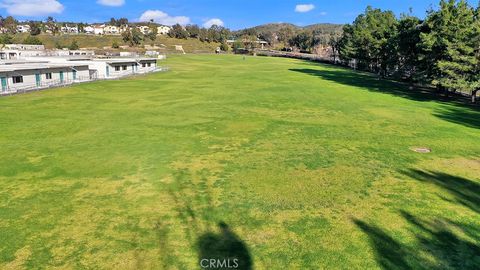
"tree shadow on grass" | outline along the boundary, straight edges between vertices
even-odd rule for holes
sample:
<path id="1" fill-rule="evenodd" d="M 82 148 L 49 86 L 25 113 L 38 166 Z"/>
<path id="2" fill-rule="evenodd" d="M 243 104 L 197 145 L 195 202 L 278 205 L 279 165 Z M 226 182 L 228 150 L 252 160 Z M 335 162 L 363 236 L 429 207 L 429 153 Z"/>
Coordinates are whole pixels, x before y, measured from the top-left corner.
<path id="1" fill-rule="evenodd" d="M 377 262 L 382 269 L 480 269 L 480 250 L 479 241 L 480 241 L 478 228 L 460 223 L 456 223 L 444 218 L 429 220 L 416 217 L 406 212 L 401 211 L 401 216 L 408 222 L 411 233 L 414 235 L 413 242 L 407 244 L 394 237 L 394 234 L 387 231 L 378 226 L 359 220 L 354 220 L 354 222 L 368 237 L 375 254 Z M 460 231 L 469 236 L 468 238 L 460 236 Z"/>
<path id="2" fill-rule="evenodd" d="M 369 91 L 393 95 L 412 100 L 419 101 L 434 101 L 443 103 L 450 106 L 436 112 L 434 115 L 444 120 L 474 128 L 480 128 L 480 113 L 479 106 L 470 104 L 468 98 L 461 96 L 452 96 L 440 95 L 433 90 L 428 88 L 415 87 L 415 89 L 410 89 L 407 85 L 392 81 L 380 79 L 370 74 L 344 69 L 338 68 L 327 70 L 319 70 L 311 68 L 294 69 L 290 69 L 290 71 L 306 74 L 318 77 L 322 79 L 346 85 L 363 88 Z"/>
<path id="3" fill-rule="evenodd" d="M 472 105 L 472 111 L 465 108 L 459 107 L 449 107 L 443 108 L 434 113 L 435 116 L 444 120 L 454 123 L 463 125 L 472 128 L 480 129 L 480 110 L 476 110 Z"/>
<path id="4" fill-rule="evenodd" d="M 233 232 L 229 226 L 223 221 L 219 222 L 217 232 L 212 229 L 215 223 L 216 209 L 213 205 L 212 193 L 205 177 L 200 177 L 200 182 L 192 182 L 192 175 L 186 170 L 178 170 L 174 175 L 174 182 L 168 190 L 168 193 L 173 202 L 172 206 L 175 213 L 175 220 L 169 224 L 160 218 L 155 225 L 155 229 L 158 239 L 162 269 L 188 269 L 185 258 L 175 255 L 174 245 L 178 245 L 178 234 L 176 239 L 172 238 L 171 233 L 176 229 L 172 227 L 174 223 L 177 230 L 181 230 L 181 239 L 198 254 L 198 268 L 205 269 L 252 269 L 253 265 L 253 261 L 247 246 L 245 242 L 237 235 Z"/>
<path id="5" fill-rule="evenodd" d="M 230 229 L 228 225 L 223 222 L 218 223 L 219 233 L 208 232 L 200 236 L 198 239 L 197 245 L 199 257 L 199 264 L 202 268 L 209 269 L 207 268 L 222 269 L 233 269 L 248 270 L 252 269 L 253 263 L 251 256 L 246 244 Z"/>
<path id="6" fill-rule="evenodd" d="M 409 231 L 413 236 L 413 240 L 406 241 L 399 236 L 376 225 L 360 220 L 354 220 L 355 224 L 367 235 L 374 250 L 378 264 L 384 269 L 480 269 L 480 226 L 476 223 L 463 223 L 440 216 L 431 218 L 419 217 L 401 209 L 399 215 L 407 222 Z M 415 180 L 436 185 L 443 191 L 449 194 L 451 198 L 445 198 L 442 193 L 439 197 L 445 200 L 449 205 L 449 209 L 459 208 L 468 208 L 467 212 L 477 216 L 480 212 L 480 184 L 469 179 L 440 172 L 424 171 L 412 169 L 402 173 Z"/>
<path id="7" fill-rule="evenodd" d="M 480 184 L 469 179 L 440 172 L 425 171 L 414 169 L 402 172 L 411 178 L 422 182 L 431 183 L 441 188 L 453 196 L 453 200 L 448 199 L 440 195 L 442 199 L 464 206 L 480 214 Z"/>

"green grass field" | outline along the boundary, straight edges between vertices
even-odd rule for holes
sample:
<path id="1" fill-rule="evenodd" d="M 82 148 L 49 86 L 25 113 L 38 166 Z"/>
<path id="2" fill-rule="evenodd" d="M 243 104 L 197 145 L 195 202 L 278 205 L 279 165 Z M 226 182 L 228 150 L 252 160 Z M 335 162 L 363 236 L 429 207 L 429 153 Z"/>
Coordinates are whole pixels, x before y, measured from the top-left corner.
<path id="1" fill-rule="evenodd" d="M 0 269 L 198 269 L 201 258 L 227 257 L 240 259 L 241 269 L 480 269 L 480 110 L 451 100 L 431 100 L 431 94 L 415 91 L 342 68 L 289 59 L 233 56 L 174 56 L 161 64 L 170 66 L 169 72 L 121 80 L 96 82 L 71 87 L 0 98 Z M 433 152 L 424 155 L 413 151 L 411 147 L 429 147 Z"/>

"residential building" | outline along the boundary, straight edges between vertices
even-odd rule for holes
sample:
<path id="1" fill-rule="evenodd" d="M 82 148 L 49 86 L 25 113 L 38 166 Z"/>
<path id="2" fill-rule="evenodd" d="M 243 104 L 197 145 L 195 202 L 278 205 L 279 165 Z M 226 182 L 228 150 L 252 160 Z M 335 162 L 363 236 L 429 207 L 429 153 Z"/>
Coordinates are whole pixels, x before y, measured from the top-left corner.
<path id="1" fill-rule="evenodd" d="M 22 33 L 29 33 L 31 28 L 30 25 L 26 24 L 20 24 L 22 25 L 17 25 L 16 30 L 17 28 L 17 32 Z"/>
<path id="2" fill-rule="evenodd" d="M 65 25 L 61 27 L 60 31 L 65 34 L 77 34 L 79 33 L 78 26 L 74 25 Z"/>
<path id="3" fill-rule="evenodd" d="M 89 34 L 95 34 L 95 28 L 89 25 L 83 28 L 84 33 Z"/>
<path id="4" fill-rule="evenodd" d="M 108 25 L 104 27 L 104 34 L 107 35 L 118 35 L 120 34 L 120 30 L 119 27 L 112 25 Z"/>
<path id="5" fill-rule="evenodd" d="M 94 34 L 97 35 L 103 35 L 104 33 L 104 31 L 105 25 L 95 25 L 94 28 Z"/>
<path id="6" fill-rule="evenodd" d="M 171 28 L 172 27 L 166 26 L 160 26 L 158 27 L 157 28 L 157 34 L 160 35 L 166 35 L 170 32 Z"/>
<path id="7" fill-rule="evenodd" d="M 147 34 L 151 32 L 151 30 L 149 26 L 141 25 L 142 26 L 137 26 L 137 29 L 143 34 Z"/>

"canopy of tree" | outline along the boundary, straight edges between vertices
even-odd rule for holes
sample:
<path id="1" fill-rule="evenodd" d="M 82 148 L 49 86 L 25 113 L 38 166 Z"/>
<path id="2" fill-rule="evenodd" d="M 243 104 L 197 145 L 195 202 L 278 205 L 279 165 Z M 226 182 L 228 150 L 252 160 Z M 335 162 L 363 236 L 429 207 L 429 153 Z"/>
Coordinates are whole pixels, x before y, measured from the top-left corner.
<path id="1" fill-rule="evenodd" d="M 331 40 L 332 45 L 339 54 L 342 61 L 346 64 L 352 64 L 357 68 L 377 73 L 383 76 L 399 77 L 410 81 L 435 85 L 439 90 L 457 91 L 471 94 L 473 102 L 480 87 L 480 8 L 471 7 L 466 0 L 440 0 L 439 10 L 430 10 L 423 21 L 411 15 L 403 15 L 399 18 L 394 17 L 393 12 L 367 7 L 364 14 L 359 15 L 353 23 L 344 26 L 341 38 L 337 40 Z"/>

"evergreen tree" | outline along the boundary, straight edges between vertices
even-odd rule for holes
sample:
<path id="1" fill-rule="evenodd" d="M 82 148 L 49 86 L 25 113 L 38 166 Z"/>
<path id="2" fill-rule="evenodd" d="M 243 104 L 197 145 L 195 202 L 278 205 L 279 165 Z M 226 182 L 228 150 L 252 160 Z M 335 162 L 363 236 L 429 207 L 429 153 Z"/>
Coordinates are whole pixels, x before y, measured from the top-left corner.
<path id="1" fill-rule="evenodd" d="M 344 28 L 345 33 L 340 43 L 340 54 L 347 59 L 353 59 L 357 60 L 361 67 L 370 71 L 379 73 L 383 76 L 387 74 L 388 69 L 394 64 L 395 48 L 393 40 L 396 35 L 396 27 L 398 22 L 392 11 L 383 11 L 379 9 L 374 9 L 368 6 L 364 14 L 359 15 L 355 20 L 352 25 L 346 25 Z"/>
<path id="2" fill-rule="evenodd" d="M 453 0 L 442 0 L 440 3 L 440 10 L 430 12 L 425 22 L 428 27 L 429 31 L 421 34 L 421 44 L 424 54 L 422 60 L 429 64 L 430 68 L 426 69 L 427 77 L 431 83 L 440 89 L 458 91 L 471 93 L 474 89 L 478 88 L 478 37 L 479 33 L 474 9 L 464 0 L 457 1 Z"/>
<path id="3" fill-rule="evenodd" d="M 403 15 L 398 23 L 397 30 L 397 34 L 396 38 L 392 40 L 396 45 L 396 63 L 398 75 L 406 77 L 410 81 L 417 79 L 417 72 L 420 67 L 419 56 L 419 49 L 418 45 L 421 41 L 420 37 L 421 29 L 421 21 L 416 17 L 408 15 Z"/>

